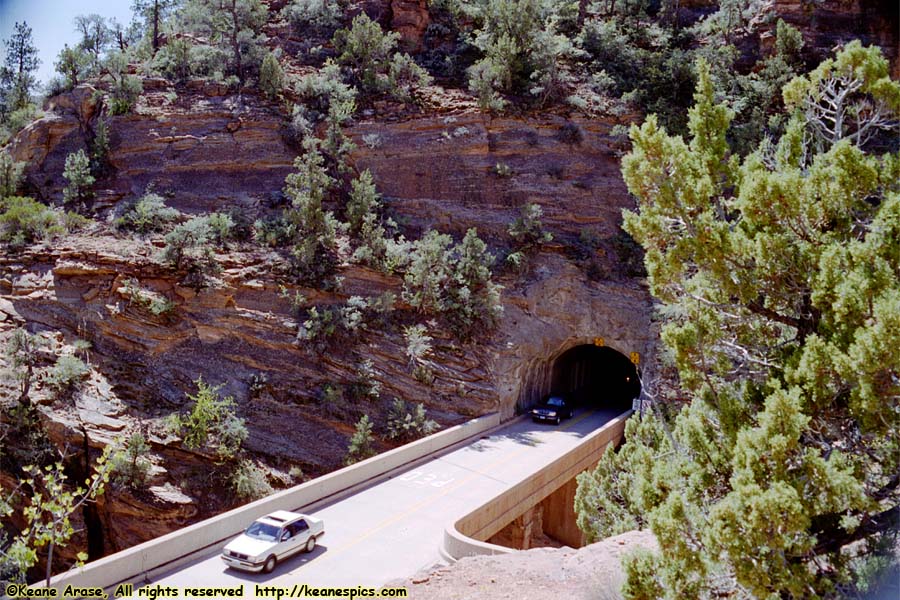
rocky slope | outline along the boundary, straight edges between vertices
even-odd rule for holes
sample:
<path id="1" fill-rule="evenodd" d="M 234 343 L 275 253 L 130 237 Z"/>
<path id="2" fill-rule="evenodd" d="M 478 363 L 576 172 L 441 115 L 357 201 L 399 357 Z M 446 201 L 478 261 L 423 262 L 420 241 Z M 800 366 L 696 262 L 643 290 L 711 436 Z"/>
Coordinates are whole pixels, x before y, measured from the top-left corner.
<path id="1" fill-rule="evenodd" d="M 568 548 L 555 549 L 541 548 L 505 555 L 464 558 L 450 567 L 439 567 L 417 574 L 406 580 L 389 584 L 406 587 L 410 598 L 434 600 L 517 600 L 521 598 L 532 600 L 556 600 L 564 596 L 576 600 L 614 600 L 622 598 L 618 592 L 625 577 L 620 563 L 622 557 L 639 549 L 655 550 L 656 542 L 652 534 L 644 530 L 624 534 L 575 550 Z"/>
<path id="2" fill-rule="evenodd" d="M 371 169 L 388 211 L 410 238 L 432 227 L 459 237 L 473 226 L 499 256 L 509 250 L 508 226 L 526 203 L 540 203 L 554 240 L 532 259 L 527 273 L 499 272 L 505 313 L 495 333 L 476 344 L 459 344 L 435 322 L 426 323 L 435 342 L 428 365 L 436 377 L 428 385 L 413 377 L 401 327 L 422 320 L 400 301 L 391 318 L 322 350 L 297 340 L 298 316 L 281 290 L 300 291 L 313 303 L 338 304 L 355 295 L 373 297 L 389 290 L 399 296 L 402 279 L 346 262 L 339 268 L 343 283 L 337 291 L 298 289 L 279 274 L 285 256 L 251 244 L 234 244 L 217 258 L 224 267 L 212 286 L 197 291 L 160 261 L 162 237 L 134 238 L 116 232 L 110 224 L 126 204 L 152 188 L 172 207 L 190 215 L 236 208 L 250 220 L 277 212 L 285 203 L 281 190 L 298 151 L 286 141 L 283 108 L 248 88 L 236 91 L 212 82 L 196 80 L 177 86 L 161 78 L 143 79 L 144 92 L 131 115 L 108 116 L 100 92 L 88 84 L 49 101 L 45 116 L 22 131 L 9 148 L 15 159 L 26 163 L 26 192 L 50 205 L 61 203 L 65 159 L 71 152 L 88 148 L 102 120 L 110 129 L 109 173 L 98 181 L 92 210 L 100 223 L 79 234 L 0 255 L 0 345 L 20 325 L 42 335 L 41 373 L 79 338 L 92 343 L 82 354 L 93 368 L 89 377 L 72 396 L 59 399 L 41 379 L 32 388 L 41 419 L 55 448 L 69 448 L 75 463 L 87 444 L 95 455 L 101 447 L 140 429 L 148 434 L 153 465 L 149 487 L 139 492 L 120 490 L 105 496 L 97 506 L 92 555 L 115 551 L 214 513 L 235 502 L 208 473 L 211 458 L 185 449 L 164 425 L 167 415 L 185 408 L 198 376 L 234 397 L 250 432 L 245 446 L 252 458 L 266 465 L 269 480 L 277 487 L 299 482 L 296 467 L 309 477 L 340 467 L 356 418 L 369 412 L 381 428 L 388 403 L 395 397 L 426 404 L 430 416 L 444 426 L 497 409 L 510 416 L 547 384 L 555 357 L 600 335 L 615 350 L 652 354 L 654 340 L 648 295 L 628 266 L 635 258 L 620 236 L 621 209 L 632 205 L 619 174 L 620 138 L 609 135 L 612 127 L 635 117 L 585 119 L 560 111 L 528 116 L 493 118 L 478 112 L 469 93 L 435 86 L 425 91 L 425 109 L 407 109 L 379 101 L 361 111 L 346 132 L 357 144 L 351 160 L 356 170 Z M 897 12 L 895 4 L 845 1 L 818 3 L 775 1 L 773 10 L 802 29 L 812 51 L 822 53 L 851 36 L 882 44 L 897 65 Z M 352 4 L 397 31 L 409 51 L 424 49 L 430 17 L 425 0 L 371 0 Z M 353 387 L 362 361 L 370 359 L 381 400 L 360 404 L 327 395 L 328 386 Z M 129 284 L 175 304 L 171 314 L 154 315 L 134 300 Z M 301 43 L 283 22 L 269 25 L 270 45 L 288 50 Z M 17 396 L 13 380 L 0 377 L 0 393 L 7 405 Z M 684 2 L 685 8 L 701 15 L 710 1 Z M 8 440 L 27 445 L 14 421 Z"/>
<path id="3" fill-rule="evenodd" d="M 474 226 L 498 254 L 506 249 L 506 228 L 526 202 L 541 203 L 556 241 L 533 260 L 528 274 L 502 274 L 505 315 L 495 335 L 479 344 L 461 344 L 431 322 L 434 350 L 429 365 L 436 377 L 429 386 L 414 379 L 408 361 L 400 326 L 419 320 L 400 302 L 389 324 L 376 323 L 355 337 L 317 352 L 296 339 L 298 316 L 282 294 L 281 255 L 251 244 L 237 245 L 217 257 L 224 269 L 212 286 L 197 291 L 160 262 L 161 238 L 138 239 L 115 233 L 108 222 L 149 186 L 166 196 L 167 204 L 189 215 L 236 208 L 252 219 L 279 209 L 284 176 L 291 171 L 295 151 L 284 141 L 280 111 L 250 92 L 226 93 L 214 84 L 195 82 L 176 89 L 160 80 L 145 80 L 145 92 L 133 114 L 108 118 L 89 85 L 53 100 L 48 115 L 25 129 L 11 147 L 14 158 L 25 162 L 29 192 L 48 203 L 60 202 L 66 155 L 87 146 L 101 118 L 109 124 L 111 174 L 98 182 L 94 210 L 102 222 L 83 233 L 0 257 L 0 329 L 5 337 L 21 323 L 53 340 L 57 353 L 78 338 L 90 341 L 91 378 L 68 400 L 60 402 L 40 380 L 33 389 L 55 446 L 79 447 L 85 438 L 96 449 L 141 427 L 148 432 L 157 467 L 151 487 L 140 493 L 111 494 L 99 504 L 106 552 L 122 548 L 213 513 L 232 501 L 204 478 L 203 456 L 185 450 L 163 425 L 167 415 L 185 407 L 199 375 L 235 398 L 249 429 L 246 450 L 269 466 L 270 480 L 278 486 L 293 482 L 287 473 L 294 466 L 313 476 L 340 466 L 356 417 L 369 412 L 381 426 L 387 403 L 394 397 L 425 403 L 431 417 L 444 425 L 498 409 L 509 415 L 534 392 L 522 383 L 567 348 L 602 334 L 614 348 L 645 352 L 650 342 L 648 296 L 635 281 L 623 277 L 614 242 L 621 209 L 629 204 L 608 133 L 611 123 L 570 120 L 562 116 L 488 120 L 463 106 L 433 114 L 394 114 L 391 107 L 378 107 L 346 131 L 359 146 L 352 159 L 357 170 L 371 169 L 388 208 L 411 238 L 432 227 L 458 236 Z M 401 279 L 345 263 L 339 291 L 301 290 L 312 303 L 339 303 L 354 295 L 373 297 L 389 290 L 400 296 Z M 362 360 L 371 359 L 383 399 L 370 406 L 332 403 L 322 395 L 326 385 L 352 385 Z M 172 314 L 156 316 L 134 301 L 129 285 L 174 302 Z M 588 257 L 594 278 L 570 259 L 582 229 L 601 241 Z M 512 176 L 500 177 L 494 171 L 499 162 L 512 168 Z M 370 133 L 379 136 L 377 145 L 363 141 Z"/>

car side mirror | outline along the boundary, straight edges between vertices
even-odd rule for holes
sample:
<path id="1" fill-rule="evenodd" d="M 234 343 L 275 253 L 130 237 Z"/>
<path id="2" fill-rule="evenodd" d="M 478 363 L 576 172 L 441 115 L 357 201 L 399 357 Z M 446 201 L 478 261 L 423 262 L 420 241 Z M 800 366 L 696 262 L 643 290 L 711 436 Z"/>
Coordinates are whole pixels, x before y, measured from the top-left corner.
<path id="1" fill-rule="evenodd" d="M 284 532 L 281 537 L 281 541 L 285 541 L 289 539 L 290 537 L 290 533 L 288 532 Z"/>

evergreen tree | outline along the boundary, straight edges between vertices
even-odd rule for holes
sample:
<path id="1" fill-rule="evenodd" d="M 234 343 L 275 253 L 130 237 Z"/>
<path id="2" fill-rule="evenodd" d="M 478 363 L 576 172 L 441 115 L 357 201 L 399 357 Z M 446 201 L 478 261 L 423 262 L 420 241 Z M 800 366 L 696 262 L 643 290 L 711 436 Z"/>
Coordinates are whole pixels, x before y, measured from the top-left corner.
<path id="1" fill-rule="evenodd" d="M 367 414 L 363 415 L 359 420 L 356 425 L 355 431 L 350 441 L 345 459 L 345 464 L 350 465 L 375 455 L 376 451 L 373 445 L 374 440 L 373 431 L 373 426 Z"/>
<path id="2" fill-rule="evenodd" d="M 68 182 L 63 191 L 63 199 L 65 204 L 76 203 L 83 203 L 92 196 L 92 187 L 96 180 L 91 173 L 90 161 L 83 149 L 67 155 L 63 176 Z"/>
<path id="3" fill-rule="evenodd" d="M 208 40 L 228 57 L 225 71 L 237 77 L 238 81 L 244 82 L 248 75 L 255 74 L 264 57 L 264 37 L 261 32 L 267 20 L 267 6 L 259 0 L 189 0 L 183 12 L 183 16 L 189 27 Z"/>
<path id="4" fill-rule="evenodd" d="M 259 88 L 271 99 L 276 99 L 281 95 L 284 85 L 284 72 L 277 58 L 273 53 L 269 52 L 266 55 L 261 64 L 259 78 Z"/>
<path id="5" fill-rule="evenodd" d="M 690 141 L 667 134 L 652 116 L 640 127 L 632 126 L 633 151 L 623 159 L 623 176 L 639 204 L 637 212 L 626 211 L 624 227 L 644 248 L 651 293 L 662 303 L 663 337 L 678 373 L 681 394 L 692 401 L 670 421 L 654 414 L 628 422 L 625 444 L 617 456 L 608 452 L 596 470 L 580 477 L 576 504 L 581 525 L 595 538 L 640 525 L 653 529 L 661 552 L 627 560 L 628 581 L 623 591 L 628 598 L 697 598 L 726 594 L 762 598 L 812 598 L 859 591 L 859 572 L 891 557 L 900 505 L 900 337 L 900 153 L 867 154 L 857 143 L 861 126 L 827 144 L 810 109 L 822 88 L 839 93 L 844 86 L 866 92 L 868 101 L 888 111 L 900 90 L 877 51 L 851 45 L 823 67 L 785 87 L 786 102 L 799 107 L 778 144 L 764 143 L 743 161 L 730 157 L 725 135 L 734 113 L 714 101 L 708 66 L 699 64 L 698 87 L 689 117 Z"/>
<path id="6" fill-rule="evenodd" d="M 96 13 L 88 15 L 78 15 L 75 19 L 75 30 L 82 35 L 78 47 L 88 55 L 88 69 L 91 75 L 100 74 L 102 59 L 112 40 L 112 35 L 106 24 L 106 19 Z"/>
<path id="7" fill-rule="evenodd" d="M 22 180 L 25 163 L 14 161 L 12 157 L 6 149 L 0 152 L 0 200 L 6 197 L 15 195 L 19 190 Z"/>
<path id="8" fill-rule="evenodd" d="M 145 31 L 149 33 L 152 54 L 156 54 L 160 47 L 160 40 L 162 31 L 162 27 L 165 21 L 174 11 L 177 6 L 181 3 L 180 0 L 132 0 L 132 10 L 135 16 L 143 20 Z"/>
<path id="9" fill-rule="evenodd" d="M 32 29 L 24 21 L 15 23 L 14 31 L 10 38 L 5 40 L 6 56 L 0 75 L 0 116 L 24 108 L 30 103 L 31 93 L 36 83 L 34 73 L 42 63 L 38 57 L 38 50 L 34 44 L 32 36 Z"/>
<path id="10" fill-rule="evenodd" d="M 324 209 L 323 204 L 336 184 L 325 168 L 325 158 L 320 149 L 318 138 L 308 138 L 304 143 L 305 153 L 296 159 L 294 165 L 298 171 L 286 177 L 285 195 L 292 201 L 292 208 L 285 212 L 285 220 L 289 223 L 293 242 L 291 262 L 293 270 L 300 280 L 311 283 L 319 283 L 333 272 L 337 265 L 336 235 L 338 222 L 331 212 Z"/>
<path id="11" fill-rule="evenodd" d="M 59 53 L 57 62 L 54 64 L 56 71 L 64 77 L 66 88 L 71 89 L 80 83 L 88 73 L 88 69 L 90 64 L 90 57 L 81 48 L 77 47 L 71 48 L 68 44 L 64 44 L 64 48 Z"/>

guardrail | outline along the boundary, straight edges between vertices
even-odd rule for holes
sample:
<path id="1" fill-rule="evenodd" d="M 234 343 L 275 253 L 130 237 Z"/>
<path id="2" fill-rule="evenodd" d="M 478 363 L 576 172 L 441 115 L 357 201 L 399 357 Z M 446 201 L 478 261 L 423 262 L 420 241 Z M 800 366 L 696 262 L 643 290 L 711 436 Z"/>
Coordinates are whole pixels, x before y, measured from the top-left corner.
<path id="1" fill-rule="evenodd" d="M 142 581 L 165 569 L 171 569 L 188 560 L 191 555 L 210 548 L 238 534 L 252 521 L 275 510 L 294 510 L 346 492 L 362 484 L 368 483 L 392 471 L 496 428 L 501 424 L 500 413 L 494 413 L 477 418 L 299 485 L 171 533 L 92 562 L 52 578 L 50 587 L 61 589 L 70 584 L 76 587 L 101 587 L 108 589 L 121 583 Z M 45 587 L 42 583 L 32 587 Z"/>
<path id="2" fill-rule="evenodd" d="M 441 551 L 442 556 L 452 562 L 467 556 L 504 554 L 514 552 L 514 549 L 482 541 L 488 539 L 525 512 L 559 489 L 578 474 L 596 465 L 602 454 L 611 444 L 616 445 L 623 439 L 626 419 L 634 412 L 629 410 L 588 435 L 583 442 L 565 455 L 544 467 L 532 476 L 519 483 L 457 520 L 445 529 Z"/>

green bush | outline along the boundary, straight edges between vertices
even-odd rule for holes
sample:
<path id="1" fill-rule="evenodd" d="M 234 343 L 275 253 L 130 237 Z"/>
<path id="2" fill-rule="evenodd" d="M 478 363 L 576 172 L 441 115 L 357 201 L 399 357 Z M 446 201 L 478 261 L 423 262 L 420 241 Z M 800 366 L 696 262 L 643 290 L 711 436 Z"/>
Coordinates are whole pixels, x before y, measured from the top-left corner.
<path id="1" fill-rule="evenodd" d="M 181 435 L 185 446 L 192 449 L 207 449 L 212 451 L 220 458 L 225 459 L 232 458 L 238 451 L 248 435 L 244 420 L 235 415 L 236 404 L 232 396 L 221 397 L 219 391 L 223 385 L 211 386 L 203 381 L 202 377 L 196 380 L 197 395 L 187 395 L 194 404 L 188 415 L 173 415 L 172 423 L 177 434 Z"/>
<path id="2" fill-rule="evenodd" d="M 373 456 L 377 453 L 373 447 L 374 439 L 373 432 L 373 427 L 368 415 L 363 415 L 359 420 L 356 425 L 355 431 L 348 445 L 348 450 L 344 462 L 346 465 L 350 465 Z"/>
<path id="3" fill-rule="evenodd" d="M 59 91 L 69 91 L 82 82 L 89 70 L 90 56 L 84 50 L 79 47 L 70 48 L 66 43 L 63 49 L 59 52 L 57 62 L 54 63 L 55 70 L 62 75 L 62 89 Z"/>
<path id="4" fill-rule="evenodd" d="M 432 433 L 438 428 L 438 424 L 433 420 L 427 418 L 425 406 L 421 403 L 411 405 L 400 399 L 395 398 L 389 410 L 387 426 L 387 434 L 389 438 L 402 441 L 411 441 L 423 437 Z"/>
<path id="5" fill-rule="evenodd" d="M 30 334 L 22 327 L 14 329 L 7 342 L 4 352 L 9 370 L 6 374 L 19 382 L 20 401 L 24 404 L 29 403 L 29 394 L 34 375 L 34 371 L 38 364 L 38 351 L 44 344 L 44 339 L 35 334 Z"/>
<path id="6" fill-rule="evenodd" d="M 4 149 L 0 153 L 0 200 L 7 197 L 15 195 L 19 190 L 22 180 L 25 163 L 14 161 L 8 151 Z"/>
<path id="7" fill-rule="evenodd" d="M 376 373 L 373 362 L 367 358 L 358 363 L 355 370 L 355 377 L 348 389 L 350 397 L 357 402 L 377 400 L 380 396 L 381 384 L 376 378 Z"/>
<path id="8" fill-rule="evenodd" d="M 105 67 L 106 71 L 113 81 L 110 87 L 110 115 L 120 115 L 129 113 L 131 109 L 143 91 L 143 85 L 139 78 L 128 73 L 128 59 L 124 52 L 113 52 L 107 57 Z"/>
<path id="9" fill-rule="evenodd" d="M 416 100 L 416 91 L 431 84 L 432 80 L 431 76 L 406 53 L 395 53 L 389 64 L 387 76 L 387 84 L 390 94 L 396 99 L 402 102 L 411 103 Z"/>
<path id="10" fill-rule="evenodd" d="M 268 483 L 265 472 L 255 462 L 245 459 L 237 463 L 229 478 L 230 487 L 237 497 L 244 501 L 250 501 L 266 497 L 274 492 L 272 486 Z"/>
<path id="11" fill-rule="evenodd" d="M 180 218 L 181 214 L 178 210 L 166 206 L 163 198 L 155 193 L 147 192 L 124 213 L 115 223 L 116 227 L 123 230 L 133 231 L 142 235 L 166 230 L 169 226 Z"/>
<path id="12" fill-rule="evenodd" d="M 157 51 L 151 62 L 151 70 L 160 74 L 168 79 L 177 83 L 182 83 L 188 80 L 192 74 L 192 59 L 191 55 L 192 45 L 186 37 L 175 37 Z"/>
<path id="13" fill-rule="evenodd" d="M 115 452 L 110 459 L 112 464 L 111 471 L 111 478 L 114 484 L 140 490 L 147 486 L 151 464 L 145 456 L 150 451 L 150 447 L 147 443 L 145 436 L 139 432 L 135 432 L 129 439 L 125 449 Z"/>
<path id="14" fill-rule="evenodd" d="M 284 220 L 288 223 L 293 245 L 290 258 L 292 272 L 301 283 L 320 284 L 334 272 L 338 263 L 336 237 L 339 223 L 331 212 L 323 209 L 323 202 L 331 195 L 337 181 L 328 174 L 325 165 L 325 158 L 315 137 L 306 141 L 306 152 L 295 160 L 297 171 L 286 177 L 285 195 L 292 200 L 292 208 L 284 212 Z"/>
<path id="15" fill-rule="evenodd" d="M 60 393 L 71 391 L 90 371 L 90 368 L 80 359 L 72 355 L 64 354 L 58 358 L 55 364 L 48 372 L 45 379 L 48 384 L 56 389 Z"/>
<path id="16" fill-rule="evenodd" d="M 292 227 L 283 217 L 271 217 L 264 219 L 259 219 L 254 222 L 252 230 L 252 234 L 253 240 L 257 243 L 274 248 L 283 247 L 289 244 L 293 236 Z"/>
<path id="17" fill-rule="evenodd" d="M 0 241 L 14 247 L 19 247 L 62 234 L 67 231 L 60 221 L 60 213 L 30 198 L 14 196 L 0 199 Z"/>
<path id="18" fill-rule="evenodd" d="M 91 164 L 88 156 L 83 149 L 68 155 L 65 162 L 64 177 L 68 182 L 63 191 L 63 199 L 66 204 L 77 204 L 81 206 L 93 196 L 92 187 L 96 181 L 92 173 Z"/>
<path id="19" fill-rule="evenodd" d="M 268 6 L 260 0 L 237 0 L 223 3 L 216 0 L 190 0 L 181 14 L 181 23 L 199 38 L 208 40 L 209 44 L 198 44 L 190 50 L 193 73 L 226 81 L 228 77 L 234 77 L 234 83 L 243 83 L 247 78 L 256 74 L 265 54 L 265 35 L 261 32 L 268 18 Z"/>
<path id="20" fill-rule="evenodd" d="M 205 217 L 210 229 L 210 239 L 216 246 L 225 247 L 229 242 L 234 240 L 236 230 L 235 223 L 230 213 L 215 212 L 210 214 Z"/>
<path id="21" fill-rule="evenodd" d="M 692 39 L 689 35 L 650 21 L 646 17 L 636 18 L 629 16 L 600 16 L 586 19 L 578 38 L 578 46 L 586 55 L 588 65 L 597 72 L 602 70 L 609 80 L 603 83 L 604 91 L 616 96 L 647 113 L 656 113 L 668 129 L 681 131 L 686 124 L 685 114 L 690 102 L 694 84 L 691 50 Z"/>
<path id="22" fill-rule="evenodd" d="M 164 261 L 174 269 L 187 272 L 189 281 L 198 288 L 206 284 L 208 277 L 216 275 L 222 270 L 215 258 L 212 247 L 214 234 L 208 217 L 195 217 L 185 223 L 179 225 L 165 236 L 165 245 L 162 255 Z"/>
<path id="23" fill-rule="evenodd" d="M 315 344 L 317 348 L 322 349 L 329 343 L 337 341 L 367 328 L 369 323 L 379 314 L 384 315 L 390 312 L 393 308 L 393 295 L 388 292 L 382 296 L 366 298 L 358 296 L 351 296 L 343 306 L 314 306 L 307 309 L 307 318 L 300 326 L 298 330 L 297 339 Z"/>
<path id="24" fill-rule="evenodd" d="M 367 169 L 362 172 L 358 178 L 352 181 L 350 196 L 346 206 L 346 217 L 351 235 L 359 235 L 366 221 L 375 217 L 381 206 L 381 198 L 374 183 L 374 179 L 370 171 Z"/>
<path id="25" fill-rule="evenodd" d="M 407 54 L 393 53 L 400 35 L 395 32 L 384 32 L 379 24 L 371 20 L 365 13 L 361 13 L 352 20 L 350 29 L 343 29 L 336 32 L 333 39 L 333 43 L 338 54 L 337 62 L 350 69 L 355 83 L 364 94 L 377 95 L 389 93 L 399 100 L 406 102 L 414 100 L 414 89 L 430 84 L 431 79 L 427 72 L 414 62 Z"/>
<path id="26" fill-rule="evenodd" d="M 271 99 L 276 99 L 281 95 L 284 85 L 284 72 L 277 58 L 273 53 L 268 52 L 260 65 L 259 86 L 265 95 Z"/>
<path id="27" fill-rule="evenodd" d="M 478 96 L 481 109 L 495 111 L 503 108 L 507 102 L 500 94 L 526 95 L 541 105 L 563 97 L 571 78 L 566 62 L 575 53 L 571 40 L 558 31 L 563 4 L 547 0 L 486 0 L 471 11 L 480 26 L 473 32 L 473 45 L 483 52 L 483 57 L 469 69 L 469 88 Z"/>
<path id="28" fill-rule="evenodd" d="M 112 168 L 109 158 L 110 151 L 109 132 L 108 126 L 106 120 L 99 118 L 93 132 L 93 136 L 89 141 L 91 171 L 94 176 L 98 178 L 108 174 Z"/>
<path id="29" fill-rule="evenodd" d="M 432 353 L 432 348 L 431 343 L 433 338 L 427 334 L 425 325 L 418 324 L 405 327 L 403 332 L 406 343 L 405 353 L 409 359 L 409 364 L 412 370 L 413 376 L 419 381 L 427 385 L 432 385 L 434 378 L 434 374 L 426 363 L 426 358 Z"/>
<path id="30" fill-rule="evenodd" d="M 474 228 L 469 230 L 462 241 L 454 246 L 451 237 L 430 230 L 423 238 L 412 244 L 410 255 L 404 278 L 403 298 L 420 312 L 443 315 L 451 329 L 460 339 L 468 339 L 477 332 L 490 330 L 496 323 L 502 312 L 500 300 L 500 287 L 492 281 L 491 267 L 495 260 Z"/>
<path id="31" fill-rule="evenodd" d="M 346 3 L 344 0 L 294 0 L 282 9 L 282 17 L 289 21 L 295 33 L 305 36 L 312 32 L 324 35 L 331 35 L 338 28 L 343 17 L 343 10 Z"/>
<path id="32" fill-rule="evenodd" d="M 535 203 L 529 203 L 522 207 L 520 216 L 508 226 L 508 232 L 513 241 L 515 248 L 520 251 L 530 251 L 544 243 L 552 241 L 553 237 L 551 233 L 544 230 L 542 220 L 543 212 L 541 206 Z"/>
<path id="33" fill-rule="evenodd" d="M 386 84 L 378 77 L 386 72 L 394 49 L 399 38 L 399 34 L 395 32 L 384 32 L 379 24 L 368 17 L 364 12 L 354 18 L 349 29 L 338 30 L 333 39 L 333 43 L 338 56 L 339 64 L 346 66 L 353 72 L 355 80 L 362 91 L 368 93 L 382 93 Z"/>
<path id="34" fill-rule="evenodd" d="M 513 171 L 511 167 L 505 163 L 499 162 L 495 164 L 494 171 L 497 176 L 503 178 L 509 178 L 513 176 Z"/>
<path id="35" fill-rule="evenodd" d="M 165 316 L 171 314 L 177 305 L 162 294 L 141 288 L 138 281 L 134 279 L 126 279 L 124 283 L 125 294 L 131 303 L 135 304 L 143 309 L 148 311 L 155 316 Z"/>
<path id="36" fill-rule="evenodd" d="M 315 73 L 303 76 L 295 84 L 295 93 L 303 102 L 303 106 L 295 107 L 295 120 L 299 114 L 309 123 L 315 124 L 322 121 L 330 114 L 341 114 L 352 115 L 356 107 L 356 89 L 344 83 L 339 65 L 327 60 L 324 66 Z"/>

